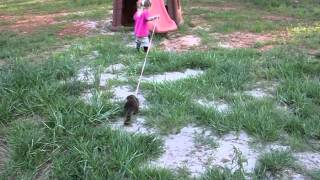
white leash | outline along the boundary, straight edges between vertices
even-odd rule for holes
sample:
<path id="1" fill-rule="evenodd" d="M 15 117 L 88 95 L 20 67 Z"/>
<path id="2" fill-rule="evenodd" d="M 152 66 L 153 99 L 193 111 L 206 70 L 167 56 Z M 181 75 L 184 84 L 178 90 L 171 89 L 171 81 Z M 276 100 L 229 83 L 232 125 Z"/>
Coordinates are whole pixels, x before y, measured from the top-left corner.
<path id="1" fill-rule="evenodd" d="M 145 57 L 141 72 L 138 83 L 135 94 L 136 94 L 137 97 L 139 89 L 141 81 L 141 80 L 143 73 L 145 67 L 148 54 L 151 48 L 153 36 L 154 36 L 155 29 L 157 25 L 157 22 L 156 22 L 153 29 L 150 41 L 148 47 Z"/>

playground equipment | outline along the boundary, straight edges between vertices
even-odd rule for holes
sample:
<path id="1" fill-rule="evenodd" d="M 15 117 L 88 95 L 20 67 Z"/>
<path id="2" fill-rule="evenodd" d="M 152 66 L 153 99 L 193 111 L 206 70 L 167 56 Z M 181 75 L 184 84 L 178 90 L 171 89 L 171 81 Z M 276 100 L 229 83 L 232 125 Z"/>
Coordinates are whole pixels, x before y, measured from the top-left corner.
<path id="1" fill-rule="evenodd" d="M 160 15 L 160 18 L 158 22 L 156 27 L 155 32 L 159 33 L 163 33 L 176 30 L 183 22 L 182 14 L 182 10 L 180 0 L 152 0 L 152 5 L 148 12 L 152 16 L 156 15 Z M 113 11 L 112 30 L 118 30 L 122 26 L 132 26 L 134 22 L 133 16 L 137 9 L 137 0 L 113 0 Z M 151 21 L 147 23 L 151 31 L 154 26 L 154 22 Z"/>

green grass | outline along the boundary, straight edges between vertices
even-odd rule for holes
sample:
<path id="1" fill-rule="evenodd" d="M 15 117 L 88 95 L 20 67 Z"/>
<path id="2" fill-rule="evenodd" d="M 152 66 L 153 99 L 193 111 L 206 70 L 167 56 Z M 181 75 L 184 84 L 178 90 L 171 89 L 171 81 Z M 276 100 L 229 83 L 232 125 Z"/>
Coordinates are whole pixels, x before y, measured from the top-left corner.
<path id="1" fill-rule="evenodd" d="M 232 161 L 237 165 L 237 169 L 232 169 L 232 170 L 228 168 L 214 167 L 207 170 L 200 178 L 202 180 L 208 180 L 212 179 L 223 180 L 230 180 L 234 179 L 238 180 L 242 180 L 246 179 L 246 175 L 244 171 L 243 163 L 247 162 L 246 161 L 241 152 L 235 147 L 234 148 L 235 156 Z"/>
<path id="2" fill-rule="evenodd" d="M 225 32 L 223 33 L 238 31 L 247 31 L 260 33 L 263 32 L 273 30 L 283 29 L 285 27 L 290 25 L 290 22 L 275 22 L 268 20 L 264 20 L 261 16 L 257 16 L 258 12 L 252 11 L 239 10 L 237 11 L 225 11 L 207 12 L 202 14 L 204 14 L 204 18 L 208 20 L 209 21 L 214 21 L 216 22 L 212 29 L 213 32 Z"/>
<path id="3" fill-rule="evenodd" d="M 110 118 L 117 113 L 116 107 L 112 106 L 108 100 L 104 100 L 100 103 L 91 106 L 84 103 L 78 98 L 81 91 L 88 85 L 75 81 L 64 83 L 58 83 L 62 80 L 65 80 L 74 75 L 76 65 L 74 61 L 66 60 L 64 56 L 59 56 L 42 64 L 35 65 L 27 62 L 17 62 L 5 68 L 1 72 L 1 102 L 9 102 L 4 105 L 2 103 L 1 118 L 1 122 L 10 126 L 10 130 L 8 134 L 9 146 L 12 153 L 12 158 L 10 162 L 10 166 L 5 173 L 5 176 L 26 177 L 32 177 L 36 175 L 38 171 L 37 169 L 41 164 L 49 161 L 53 165 L 52 174 L 57 178 L 68 177 L 72 178 L 81 177 L 89 177 L 104 178 L 108 177 L 121 178 L 130 177 L 134 178 L 141 175 L 132 172 L 144 172 L 144 170 L 138 169 L 140 163 L 144 162 L 148 158 L 157 156 L 162 150 L 160 141 L 151 136 L 147 136 L 137 135 L 133 136 L 106 128 L 96 127 L 100 122 Z M 165 171 L 150 170 L 150 176 L 159 176 L 159 174 L 170 175 L 170 173 Z M 44 119 L 40 122 L 33 121 L 32 119 L 23 117 L 38 115 Z M 22 120 L 16 121 L 17 116 Z"/>
<path id="4" fill-rule="evenodd" d="M 299 26 L 289 29 L 289 31 L 293 37 L 293 39 L 291 43 L 296 45 L 305 49 L 308 49 L 319 50 L 318 48 L 320 44 L 320 28 L 319 21 L 318 23 L 308 24 L 299 25 Z"/>
<path id="5" fill-rule="evenodd" d="M 53 166 L 52 172 L 54 177 L 87 177 L 95 175 L 96 178 L 107 176 L 117 178 L 131 177 L 138 180 L 144 173 L 152 177 L 165 177 L 174 179 L 176 175 L 169 171 L 165 170 L 148 169 L 144 170 L 133 168 L 137 164 L 142 163 L 145 158 L 156 157 L 161 151 L 161 143 L 157 141 L 150 151 L 143 144 L 153 144 L 152 140 L 145 137 L 132 137 L 109 129 L 99 128 L 92 132 L 94 127 L 106 118 L 111 119 L 118 114 L 117 106 L 112 105 L 107 98 L 103 101 L 93 106 L 88 105 L 79 100 L 80 91 L 93 87 L 76 81 L 60 84 L 59 80 L 65 80 L 75 75 L 77 69 L 84 65 L 95 66 L 107 66 L 112 63 L 116 63 L 117 53 L 128 51 L 120 43 L 111 45 L 109 40 L 115 40 L 120 37 L 101 38 L 97 36 L 77 41 L 68 51 L 55 55 L 45 63 L 35 65 L 21 61 L 6 66 L 2 69 L 1 84 L 2 118 L 2 122 L 10 125 L 9 139 L 13 160 L 6 173 L 20 177 L 30 177 L 36 174 L 39 165 L 49 160 Z M 281 134 L 286 132 L 293 137 L 298 135 L 304 138 L 318 138 L 318 113 L 316 109 L 318 102 L 318 81 L 305 81 L 306 76 L 315 77 L 318 72 L 318 62 L 300 52 L 289 51 L 285 48 L 264 54 L 258 53 L 252 50 L 239 50 L 233 51 L 221 50 L 207 53 L 191 52 L 184 54 L 172 54 L 160 52 L 154 52 L 150 54 L 150 60 L 146 70 L 147 74 L 179 70 L 198 67 L 204 70 L 205 74 L 193 79 L 188 79 L 171 83 L 156 85 L 143 83 L 142 88 L 151 92 L 146 96 L 152 108 L 144 113 L 149 117 L 148 123 L 166 133 L 171 132 L 183 127 L 190 122 L 194 122 L 207 125 L 221 133 L 244 130 L 261 140 L 268 141 L 278 140 Z M 249 85 L 260 79 L 283 81 L 276 90 L 277 97 L 271 99 L 257 100 L 244 95 L 234 93 L 245 91 Z M 212 99 L 224 99 L 231 105 L 232 111 L 225 115 L 212 109 L 206 109 L 200 106 L 195 106 L 193 99 L 201 97 Z M 212 170 L 206 177 L 242 178 L 227 171 Z M 29 117 L 35 114 L 41 116 L 44 123 L 25 122 L 21 123 L 14 121 L 17 117 Z M 275 104 L 278 100 L 287 104 L 294 110 L 293 114 L 283 112 L 275 108 Z M 124 56 L 121 60 L 124 64 L 131 65 L 139 61 L 140 53 L 132 56 Z M 98 50 L 103 55 L 92 62 L 88 61 L 84 57 L 94 50 Z M 131 156 L 135 156 L 136 151 L 143 153 L 131 164 L 121 164 L 118 160 L 122 162 L 130 161 Z M 104 151 L 110 152 L 116 159 L 99 159 Z M 124 155 L 121 145 L 123 143 L 129 149 L 137 149 L 129 155 Z M 102 145 L 110 141 L 114 144 L 121 142 L 117 150 Z M 137 75 L 139 67 L 127 69 L 129 74 Z M 65 168 L 66 162 L 71 162 L 67 172 Z M 299 107 L 309 104 L 309 108 L 304 109 Z M 40 129 L 34 133 L 32 129 Z M 102 146 L 102 153 L 98 150 Z M 28 156 L 19 156 L 24 153 Z M 280 163 L 280 167 L 286 166 Z M 103 164 L 110 161 L 110 164 Z"/>
<path id="6" fill-rule="evenodd" d="M 252 0 L 242 0 L 242 1 L 251 3 L 257 6 L 262 8 L 267 9 L 270 11 L 274 11 L 283 13 L 301 18 L 305 18 L 311 20 L 316 20 L 318 19 L 314 18 L 320 15 L 319 3 L 317 1 L 313 0 L 300 1 L 282 0 L 272 0 L 268 1 Z"/>
<path id="7" fill-rule="evenodd" d="M 53 172 L 57 178 L 73 177 L 78 178 L 90 177 L 95 178 L 124 178 L 138 176 L 131 171 L 138 171 L 139 164 L 140 164 L 149 158 L 158 155 L 161 151 L 161 143 L 150 136 L 143 136 L 139 135 L 131 136 L 108 129 L 98 128 L 93 132 L 89 129 L 82 129 L 83 132 L 79 131 L 75 135 L 70 137 L 70 141 L 66 148 L 67 152 L 61 152 L 56 155 L 53 160 L 54 166 Z"/>
<path id="8" fill-rule="evenodd" d="M 310 172 L 310 175 L 313 179 L 318 180 L 320 179 L 319 176 L 320 178 L 320 171 L 319 170 L 315 170 L 315 171 Z"/>
<path id="9" fill-rule="evenodd" d="M 151 92 L 146 98 L 152 103 L 151 109 L 147 113 L 150 123 L 166 132 L 185 126 L 188 122 L 202 122 L 221 132 L 244 129 L 249 133 L 264 140 L 271 141 L 279 139 L 280 135 L 284 132 L 294 135 L 298 134 L 306 137 L 318 138 L 318 120 L 319 114 L 316 109 L 318 109 L 318 100 L 319 84 L 317 80 L 308 78 L 308 76 L 315 77 L 318 73 L 318 61 L 311 61 L 310 57 L 302 54 L 304 52 L 294 52 L 286 48 L 281 50 L 277 50 L 261 56 L 251 51 L 216 51 L 213 53 L 188 53 L 179 55 L 164 53 L 157 53 L 151 54 L 155 57 L 150 57 L 149 63 L 146 68 L 146 74 L 159 72 L 172 71 L 190 68 L 201 68 L 205 70 L 205 74 L 193 79 L 176 82 L 157 85 L 150 85 L 146 84 L 142 86 Z M 281 83 L 275 91 L 276 97 L 270 100 L 257 101 L 249 97 L 236 95 L 233 93 L 244 91 L 254 82 L 262 79 L 272 81 L 280 81 Z M 225 116 L 213 110 L 209 110 L 197 107 L 192 99 L 196 99 L 200 97 L 207 98 L 211 100 L 225 99 L 232 107 L 233 111 Z M 276 101 L 287 104 L 294 112 L 293 114 L 289 113 L 284 113 L 275 106 Z M 254 59 L 260 59 L 256 62 Z M 302 62 L 301 59 L 307 59 Z"/>
<path id="10" fill-rule="evenodd" d="M 274 1 L 258 1 L 247 3 L 230 1 L 226 1 L 229 5 L 235 9 L 223 10 L 210 9 L 211 6 L 212 8 L 219 7 L 223 7 L 223 3 L 214 1 L 212 2 L 202 2 L 199 1 L 191 3 L 196 5 L 200 3 L 205 3 L 202 7 L 191 9 L 185 8 L 186 13 L 191 16 L 195 17 L 199 16 L 203 18 L 207 23 L 202 25 L 211 26 L 210 31 L 213 32 L 218 32 L 225 33 L 237 31 L 247 31 L 259 33 L 269 31 L 280 30 L 284 30 L 293 26 L 297 25 L 302 18 L 304 23 L 308 23 L 317 22 L 317 18 L 316 20 L 315 17 L 319 16 L 320 8 L 316 2 L 299 2 L 297 7 L 293 7 L 290 5 L 286 4 L 281 1 L 276 0 Z M 268 15 L 281 16 L 282 13 L 282 16 L 288 16 L 293 18 L 289 21 L 283 20 L 276 21 L 263 18 Z M 187 19 L 187 25 L 194 20 Z M 275 1 L 279 4 L 274 7 L 272 5 Z M 250 11 L 246 10 L 250 8 Z M 306 11 L 307 8 L 310 11 Z M 186 2 L 188 6 L 189 3 Z"/>
<path id="11" fill-rule="evenodd" d="M 56 33 L 62 26 L 58 25 L 45 28 L 30 34 L 22 34 L 5 31 L 0 31 L 0 60 L 7 62 L 0 67 L 0 111 L 1 135 L 7 140 L 10 151 L 10 158 L 2 177 L 12 177 L 20 179 L 36 179 L 47 164 L 49 168 L 48 176 L 53 179 L 190 179 L 189 172 L 182 168 L 175 172 L 168 169 L 146 166 L 149 160 L 156 158 L 163 152 L 163 142 L 153 135 L 133 135 L 109 128 L 108 123 L 121 116 L 123 104 L 111 102 L 111 86 L 127 83 L 134 86 L 141 67 L 138 63 L 143 61 L 144 54 L 135 53 L 135 49 L 126 46 L 133 38 L 126 32 L 120 32 L 112 36 L 99 35 L 77 38 L 58 38 Z M 210 48 L 218 42 L 211 36 L 210 32 L 222 32 L 245 31 L 262 32 L 289 27 L 294 39 L 268 52 L 259 52 L 254 49 L 229 50 L 223 49 L 213 49 L 203 52 L 196 49 L 183 53 L 164 52 L 157 48 L 150 52 L 144 75 L 158 74 L 170 71 L 182 71 L 188 68 L 204 70 L 203 74 L 197 77 L 161 84 L 154 84 L 143 82 L 141 86 L 150 108 L 140 113 L 146 117 L 147 125 L 159 129 L 161 134 L 176 133 L 191 122 L 208 128 L 220 134 L 244 130 L 259 141 L 266 142 L 280 141 L 289 144 L 294 151 L 309 150 L 320 151 L 312 142 L 320 140 L 320 83 L 319 79 L 320 63 L 317 58 L 308 55 L 307 50 L 319 47 L 317 24 L 312 22 L 316 19 L 318 6 L 301 2 L 301 6 L 275 0 L 268 2 L 248 1 L 244 4 L 237 2 L 218 0 L 198 0 L 191 3 L 184 1 L 186 23 L 179 32 L 183 35 L 193 32 L 188 26 L 195 14 L 200 13 L 206 18 L 211 28 L 208 32 L 200 30 L 196 32 Z M 71 15 L 61 18 L 66 20 L 87 19 L 101 20 L 105 17 L 104 11 L 111 7 L 111 1 L 94 0 L 90 1 L 48 1 L 41 3 L 14 0 L 0 3 L 0 11 L 6 14 L 43 13 L 61 12 L 65 10 L 86 12 L 82 15 Z M 295 168 L 293 156 L 288 152 L 276 152 L 261 155 L 254 177 L 263 178 L 267 171 L 276 174 L 287 168 Z M 127 66 L 128 82 L 111 81 L 107 88 L 100 88 L 98 75 L 108 66 L 117 63 L 121 63 Z M 239 151 L 237 162 L 240 167 L 235 173 L 228 169 L 211 168 L 199 179 L 246 179 L 243 171 L 241 154 Z M 251 90 L 259 81 L 274 82 L 279 84 L 271 93 L 273 97 L 258 99 L 245 95 L 244 91 Z M 197 99 L 224 100 L 230 107 L 230 112 L 222 113 L 212 108 L 206 108 L 196 103 Z M 210 11 L 200 8 L 191 10 L 189 4 L 198 4 L 206 5 L 223 5 L 228 2 L 242 8 L 229 11 Z M 91 67 L 97 77 L 93 84 L 78 81 L 73 78 L 82 67 Z M 292 16 L 296 19 L 291 22 L 273 22 L 262 19 L 263 15 L 275 13 Z M 89 89 L 96 94 L 90 105 L 81 100 L 81 93 Z M 216 143 L 210 138 L 198 137 L 197 142 L 216 148 Z M 284 104 L 289 107 L 288 111 L 279 110 L 276 104 Z M 94 59 L 89 58 L 93 51 L 99 52 L 99 56 Z M 300 22 L 308 29 L 293 28 Z M 64 48 L 61 52 L 46 53 L 58 48 Z M 310 177 L 317 177 L 319 172 L 311 172 Z M 68 50 L 62 45 L 71 44 Z M 157 42 L 164 39 L 157 35 Z M 297 14 L 293 15 L 295 9 Z"/>
<path id="12" fill-rule="evenodd" d="M 237 172 L 233 173 L 232 174 L 231 170 L 227 169 L 214 168 L 207 171 L 201 178 L 203 180 L 209 180 L 213 179 L 218 180 L 242 180 L 247 179 L 244 176 Z"/>
<path id="13" fill-rule="evenodd" d="M 49 47 L 50 48 L 58 42 L 62 43 L 62 40 L 58 39 L 57 35 L 56 37 L 56 31 L 61 28 L 59 27 L 55 27 L 51 26 L 50 29 L 43 29 L 30 34 L 21 35 L 17 33 L 9 31 L 0 31 L 0 58 L 2 59 L 9 58 L 14 59 L 18 57 L 25 56 L 28 54 L 38 54 L 41 52 L 45 51 L 49 51 Z"/>
<path id="14" fill-rule="evenodd" d="M 247 32 L 262 33 L 285 31 L 289 28 L 289 32 L 293 31 L 291 38 L 273 42 L 264 43 L 264 45 L 270 44 L 274 45 L 286 43 L 292 44 L 319 58 L 319 34 L 316 30 L 320 9 L 319 3 L 311 0 L 303 1 L 296 3 L 292 1 L 280 1 L 276 0 L 270 1 L 260 1 L 252 0 L 230 1 L 226 0 L 222 1 L 216 0 L 213 1 L 199 0 L 191 2 L 184 1 L 184 12 L 187 17 L 185 17 L 185 23 L 182 28 L 182 33 L 191 33 L 196 34 L 201 38 L 204 45 L 210 48 L 217 48 L 218 44 L 218 35 L 212 34 L 210 33 L 229 33 L 241 31 Z M 265 17 L 268 16 L 279 16 L 281 20 L 271 20 Z M 208 29 L 194 29 L 194 23 L 201 27 L 205 27 Z M 226 7 L 224 6 L 234 8 L 225 10 L 218 7 Z M 289 20 L 281 19 L 281 17 L 289 17 Z M 202 19 L 199 25 L 198 18 Z M 259 48 L 258 43 L 255 48 Z M 306 28 L 306 31 L 300 31 Z"/>
<path id="15" fill-rule="evenodd" d="M 109 177 L 118 178 L 132 177 L 141 176 L 133 172 L 143 172 L 146 170 L 138 169 L 139 165 L 147 159 L 158 155 L 161 151 L 161 142 L 153 137 L 137 135 L 133 136 L 115 131 L 108 128 L 96 128 L 92 131 L 93 126 L 87 126 L 80 123 L 77 125 L 77 129 L 63 129 L 55 128 L 49 129 L 44 126 L 31 124 L 30 122 L 19 123 L 19 125 L 13 125 L 12 130 L 9 134 L 10 139 L 9 143 L 12 154 L 12 166 L 16 168 L 7 171 L 4 176 L 13 176 L 20 177 L 26 175 L 34 175 L 38 173 L 36 167 L 48 160 L 52 165 L 51 173 L 57 178 L 90 178 L 105 178 Z M 153 174 L 150 173 L 149 176 L 157 176 L 158 174 L 168 174 L 168 172 L 152 170 Z M 66 131 L 65 133 L 59 131 Z"/>
<path id="16" fill-rule="evenodd" d="M 268 153 L 267 153 L 263 155 L 259 158 L 259 164 L 256 168 L 255 172 L 258 179 L 263 178 L 266 174 L 266 172 L 270 172 L 273 175 L 275 175 L 280 172 L 286 168 L 294 168 L 295 164 L 295 161 L 293 157 L 289 152 L 283 151 L 276 151 Z"/>

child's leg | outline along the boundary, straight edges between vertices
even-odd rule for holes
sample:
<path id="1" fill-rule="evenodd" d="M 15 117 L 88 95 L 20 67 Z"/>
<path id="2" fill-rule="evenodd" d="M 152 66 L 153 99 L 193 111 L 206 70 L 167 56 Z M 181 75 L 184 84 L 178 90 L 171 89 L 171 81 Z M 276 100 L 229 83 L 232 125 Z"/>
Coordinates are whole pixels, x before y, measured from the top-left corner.
<path id="1" fill-rule="evenodd" d="M 148 51 L 149 42 L 149 38 L 148 37 L 144 37 L 142 40 L 142 45 L 145 53 L 146 52 Z"/>
<path id="2" fill-rule="evenodd" d="M 138 52 L 140 49 L 140 43 L 136 43 L 136 48 Z"/>
<path id="3" fill-rule="evenodd" d="M 137 37 L 136 40 L 136 48 L 138 52 L 140 50 L 141 42 Z"/>

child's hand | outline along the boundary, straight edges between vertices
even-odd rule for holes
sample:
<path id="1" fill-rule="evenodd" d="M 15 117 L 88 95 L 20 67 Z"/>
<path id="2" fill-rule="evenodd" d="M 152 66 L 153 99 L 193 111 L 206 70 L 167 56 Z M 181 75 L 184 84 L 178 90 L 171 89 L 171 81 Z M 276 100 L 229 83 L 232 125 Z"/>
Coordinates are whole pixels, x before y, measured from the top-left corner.
<path id="1" fill-rule="evenodd" d="M 154 16 L 153 16 L 149 18 L 148 17 L 148 21 L 152 21 L 156 19 L 159 19 L 161 17 L 158 15 Z"/>
<path id="2" fill-rule="evenodd" d="M 152 20 L 155 20 L 160 18 L 160 16 L 158 15 L 154 16 L 153 16 Z"/>

